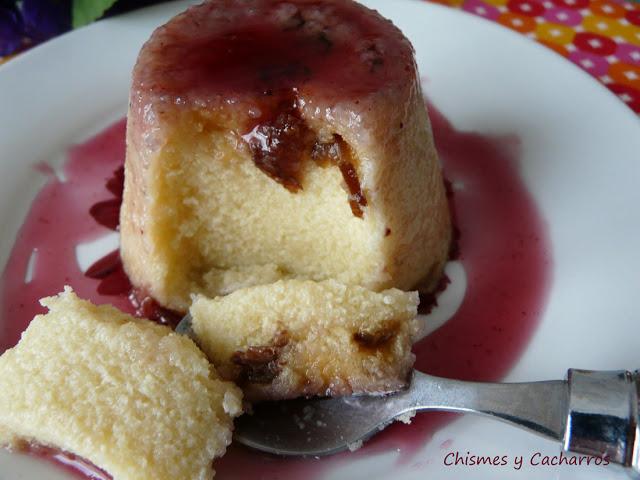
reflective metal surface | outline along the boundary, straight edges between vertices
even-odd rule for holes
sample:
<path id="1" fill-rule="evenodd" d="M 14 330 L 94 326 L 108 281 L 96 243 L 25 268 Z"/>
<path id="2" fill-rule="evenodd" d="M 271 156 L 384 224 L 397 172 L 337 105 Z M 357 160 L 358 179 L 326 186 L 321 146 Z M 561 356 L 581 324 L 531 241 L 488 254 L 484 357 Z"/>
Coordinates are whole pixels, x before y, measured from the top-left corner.
<path id="1" fill-rule="evenodd" d="M 235 423 L 234 439 L 247 446 L 264 452 L 286 456 L 324 456 L 359 447 L 362 443 L 395 420 L 406 420 L 416 413 L 424 411 L 443 411 L 478 414 L 494 418 L 552 439 L 562 441 L 564 451 L 604 457 L 627 468 L 633 478 L 640 480 L 640 427 L 638 423 L 640 403 L 640 374 L 625 371 L 599 372 L 573 369 L 568 372 L 567 380 L 509 384 L 464 382 L 436 377 L 415 371 L 409 388 L 391 395 L 304 399 L 262 403 L 255 406 L 253 413 L 241 416 Z M 191 317 L 187 314 L 176 328 L 176 332 L 193 337 Z"/>
<path id="2" fill-rule="evenodd" d="M 287 456 L 324 456 L 359 447 L 361 443 L 384 428 L 393 421 L 421 411 L 444 411 L 479 414 L 495 418 L 552 439 L 562 441 L 566 452 L 608 457 L 610 462 L 625 466 L 633 478 L 640 479 L 638 463 L 640 455 L 638 417 L 640 382 L 638 372 L 593 372 L 570 369 L 567 381 L 500 384 L 465 382 L 430 376 L 416 371 L 409 389 L 391 395 L 267 402 L 256 406 L 254 413 L 242 416 L 236 422 L 235 440 L 243 444 L 265 452 Z"/>
<path id="3" fill-rule="evenodd" d="M 281 402 L 268 402 L 256 405 L 254 414 L 241 417 L 236 421 L 235 439 L 241 443 L 260 450 L 281 455 L 323 456 L 339 452 L 355 446 L 384 428 L 391 422 L 405 415 L 423 411 L 444 411 L 480 414 L 496 418 L 558 441 L 563 438 L 567 396 L 566 382 L 558 381 L 511 384 L 498 384 L 463 382 L 430 376 L 416 371 L 409 389 L 388 396 L 365 396 L 330 399 L 297 400 Z"/>
<path id="4" fill-rule="evenodd" d="M 636 478 L 640 478 L 638 458 L 638 391 L 639 387 L 637 370 L 634 374 L 626 371 L 599 372 L 580 370 L 570 370 L 568 374 L 569 398 L 567 417 L 567 427 L 564 439 L 564 450 L 578 453 L 606 457 L 612 462 L 629 467 Z"/>
<path id="5" fill-rule="evenodd" d="M 190 313 L 187 313 L 178 324 L 175 329 L 175 332 L 180 334 L 185 335 L 193 339 L 194 334 L 192 328 L 192 318 Z"/>

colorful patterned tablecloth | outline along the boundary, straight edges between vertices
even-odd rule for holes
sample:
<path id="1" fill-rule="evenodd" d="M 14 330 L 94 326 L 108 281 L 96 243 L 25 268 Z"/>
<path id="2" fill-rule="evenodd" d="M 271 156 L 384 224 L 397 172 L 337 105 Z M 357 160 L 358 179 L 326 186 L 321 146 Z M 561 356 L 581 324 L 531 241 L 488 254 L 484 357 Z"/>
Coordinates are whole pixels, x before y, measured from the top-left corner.
<path id="1" fill-rule="evenodd" d="M 571 61 L 603 83 L 636 113 L 640 116 L 640 1 L 622 0 L 425 0 L 464 10 L 505 26 L 541 43 Z M 144 4 L 155 3 L 154 0 L 144 0 Z M 0 64 L 12 57 L 0 58 Z M 136 2 L 129 1 L 128 9 Z M 0 31 L 0 43 L 4 37 Z M 0 21 L 0 30 L 3 26 Z"/>
<path id="2" fill-rule="evenodd" d="M 602 82 L 636 113 L 640 116 L 640 3 L 618 0 L 429 0 L 434 2 L 461 9 L 501 24 L 537 41 L 565 57 Z"/>

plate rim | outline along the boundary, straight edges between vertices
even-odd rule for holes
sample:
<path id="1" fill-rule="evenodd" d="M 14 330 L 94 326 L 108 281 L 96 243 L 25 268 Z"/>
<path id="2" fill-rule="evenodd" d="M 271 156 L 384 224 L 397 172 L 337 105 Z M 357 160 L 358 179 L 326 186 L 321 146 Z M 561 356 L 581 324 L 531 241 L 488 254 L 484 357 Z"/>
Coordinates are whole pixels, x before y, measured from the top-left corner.
<path id="1" fill-rule="evenodd" d="M 32 65 L 43 57 L 49 54 L 52 50 L 60 48 L 58 44 L 65 42 L 70 42 L 69 38 L 76 39 L 80 34 L 87 35 L 87 30 L 92 35 L 100 29 L 108 30 L 112 23 L 121 21 L 125 16 L 129 19 L 137 15 L 143 16 L 150 15 L 150 10 L 168 8 L 172 5 L 178 5 L 182 4 L 186 6 L 188 2 L 181 0 L 145 8 L 122 16 L 104 20 L 78 30 L 72 31 L 21 54 L 18 58 L 13 59 L 0 67 L 0 92 L 2 92 L 3 77 L 2 73 L 6 68 L 12 70 L 25 68 L 22 64 Z M 434 8 L 454 17 L 458 17 L 460 13 L 466 14 L 459 17 L 473 18 L 472 22 L 482 24 L 484 20 L 485 29 L 488 23 L 493 24 L 490 28 L 499 31 L 509 30 L 508 34 L 521 38 L 517 42 L 522 41 L 522 45 L 535 43 L 535 48 L 545 50 L 545 62 L 558 61 L 557 65 L 570 63 L 573 69 L 577 69 L 592 81 L 599 85 L 599 88 L 604 89 L 615 103 L 619 104 L 620 112 L 624 111 L 634 119 L 633 123 L 636 127 L 640 127 L 640 118 L 631 111 L 618 97 L 595 78 L 567 59 L 535 41 L 494 22 L 465 11 L 427 2 L 420 0 L 402 0 L 406 3 L 422 4 L 422 8 Z M 551 60 L 554 56 L 558 60 Z M 4 117 L 0 113 L 0 120 Z"/>

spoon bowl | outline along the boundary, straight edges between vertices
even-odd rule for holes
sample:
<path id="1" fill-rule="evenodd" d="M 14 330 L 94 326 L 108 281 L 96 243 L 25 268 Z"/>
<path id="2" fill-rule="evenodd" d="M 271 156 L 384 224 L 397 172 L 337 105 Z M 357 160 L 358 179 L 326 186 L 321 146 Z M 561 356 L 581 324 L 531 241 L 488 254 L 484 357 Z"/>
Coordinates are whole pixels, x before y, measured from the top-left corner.
<path id="1" fill-rule="evenodd" d="M 330 455 L 349 449 L 354 450 L 360 447 L 362 443 L 397 419 L 401 418 L 408 422 L 412 415 L 406 405 L 406 393 L 402 392 L 394 395 L 376 396 L 358 396 L 334 398 L 299 399 L 284 401 L 263 402 L 254 406 L 252 413 L 243 415 L 235 423 L 234 440 L 249 447 L 269 453 L 285 456 L 312 456 L 316 457 Z"/>
<path id="2" fill-rule="evenodd" d="M 567 395 L 566 382 L 538 382 L 526 384 L 489 384 L 465 382 L 434 377 L 414 370 L 409 388 L 389 395 L 368 395 L 332 398 L 299 399 L 286 401 L 266 402 L 255 405 L 252 413 L 241 416 L 236 422 L 234 437 L 236 441 L 257 450 L 284 456 L 323 456 L 359 448 L 363 442 L 397 420 L 409 423 L 412 416 L 419 411 L 446 411 L 479 413 L 514 423 L 542 435 L 558 440 L 562 438 L 564 427 L 564 409 Z"/>

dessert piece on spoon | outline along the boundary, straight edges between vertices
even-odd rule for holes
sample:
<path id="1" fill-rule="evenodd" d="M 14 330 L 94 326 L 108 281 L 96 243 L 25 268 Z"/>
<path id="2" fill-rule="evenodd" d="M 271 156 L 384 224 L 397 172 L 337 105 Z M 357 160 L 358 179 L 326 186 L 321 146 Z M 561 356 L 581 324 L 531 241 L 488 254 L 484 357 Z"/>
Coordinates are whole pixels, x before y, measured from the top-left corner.
<path id="1" fill-rule="evenodd" d="M 186 313 L 192 292 L 213 297 L 243 287 L 293 277 L 321 280 L 329 278 L 379 291 L 389 288 L 430 290 L 439 281 L 449 248 L 450 220 L 440 167 L 423 99 L 412 46 L 399 29 L 376 12 L 350 0 L 212 0 L 188 9 L 157 30 L 142 49 L 133 72 L 127 130 L 126 178 L 121 219 L 122 260 L 132 283 L 165 306 Z"/>
<path id="2" fill-rule="evenodd" d="M 396 391 L 407 386 L 415 356 L 411 353 L 412 341 L 418 329 L 417 310 L 418 292 L 406 293 L 395 288 L 377 293 L 358 286 L 347 286 L 332 280 L 318 282 L 298 280 L 287 280 L 270 284 L 242 289 L 224 297 L 210 299 L 198 296 L 190 309 L 193 337 L 225 379 L 235 381 L 243 390 L 248 401 L 286 399 L 304 396 L 337 396 L 368 393 L 378 394 Z"/>
<path id="3" fill-rule="evenodd" d="M 110 306 L 97 306 L 78 298 L 68 287 L 62 294 L 41 300 L 50 312 L 35 317 L 16 346 L 0 356 L 0 444 L 19 447 L 25 442 L 58 449 L 80 456 L 118 480 L 142 480 L 209 479 L 213 477 L 212 459 L 222 456 L 232 437 L 233 418 L 242 412 L 242 394 L 236 386 L 220 379 L 203 354 L 191 340 L 155 323 L 131 317 Z"/>

